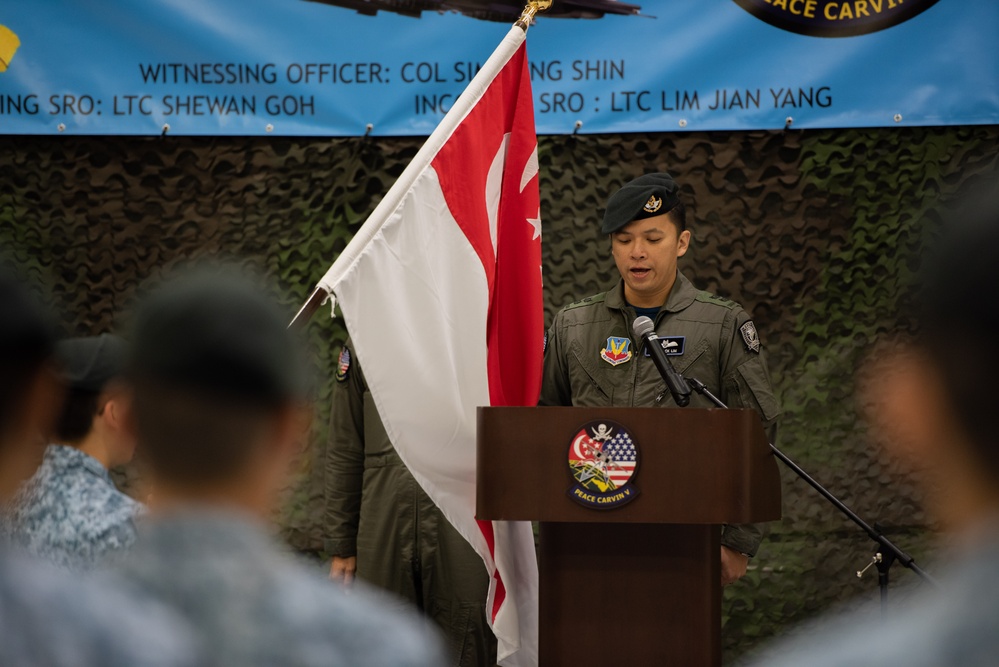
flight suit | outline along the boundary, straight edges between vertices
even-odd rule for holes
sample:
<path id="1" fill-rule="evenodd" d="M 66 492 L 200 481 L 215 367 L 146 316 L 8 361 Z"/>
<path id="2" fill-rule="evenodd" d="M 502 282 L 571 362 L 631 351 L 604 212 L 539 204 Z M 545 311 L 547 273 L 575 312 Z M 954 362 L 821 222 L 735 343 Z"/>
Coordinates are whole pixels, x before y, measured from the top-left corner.
<path id="1" fill-rule="evenodd" d="M 677 407 L 651 358 L 644 356 L 641 340 L 634 340 L 632 325 L 636 317 L 635 310 L 624 301 L 623 280 L 613 290 L 569 304 L 558 313 L 546 336 L 542 389 L 539 404 L 556 406 Z M 696 289 L 680 271 L 668 299 L 654 320 L 656 334 L 674 344 L 670 359 L 676 371 L 688 378 L 696 378 L 731 408 L 752 408 L 759 414 L 768 437 L 774 442 L 780 407 L 774 395 L 758 334 L 749 316 L 737 303 Z M 724 546 L 751 556 L 755 554 L 763 535 L 758 525 L 725 525 L 721 541 Z M 697 392 L 691 394 L 690 407 L 716 407 Z"/>

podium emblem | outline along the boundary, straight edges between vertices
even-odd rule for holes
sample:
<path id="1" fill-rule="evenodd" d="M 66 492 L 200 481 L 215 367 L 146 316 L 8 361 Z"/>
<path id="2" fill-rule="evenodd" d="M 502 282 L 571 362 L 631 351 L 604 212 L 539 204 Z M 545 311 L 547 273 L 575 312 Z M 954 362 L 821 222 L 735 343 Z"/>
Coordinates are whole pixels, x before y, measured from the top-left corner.
<path id="1" fill-rule="evenodd" d="M 631 484 L 638 465 L 638 450 L 633 438 L 621 424 L 610 420 L 596 420 L 586 424 L 574 435 L 568 451 L 568 463 L 575 482 L 568 492 L 572 499 L 585 506 L 597 509 L 608 509 L 628 503 L 638 495 L 638 489 Z"/>

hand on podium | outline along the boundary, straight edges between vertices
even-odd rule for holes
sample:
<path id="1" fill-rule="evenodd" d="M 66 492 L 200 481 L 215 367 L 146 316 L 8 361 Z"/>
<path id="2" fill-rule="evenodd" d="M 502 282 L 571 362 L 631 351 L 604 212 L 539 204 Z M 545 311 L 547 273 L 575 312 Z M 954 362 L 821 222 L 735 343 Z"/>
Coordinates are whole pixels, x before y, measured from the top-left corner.
<path id="1" fill-rule="evenodd" d="M 722 545 L 721 550 L 721 583 L 723 587 L 733 583 L 746 574 L 749 557 L 743 554 Z"/>

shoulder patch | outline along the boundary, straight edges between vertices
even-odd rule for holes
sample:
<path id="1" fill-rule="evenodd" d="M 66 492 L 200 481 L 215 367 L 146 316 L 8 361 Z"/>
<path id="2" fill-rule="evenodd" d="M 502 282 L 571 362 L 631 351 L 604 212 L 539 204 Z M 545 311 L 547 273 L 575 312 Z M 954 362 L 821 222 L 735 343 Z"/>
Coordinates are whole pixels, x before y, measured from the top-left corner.
<path id="1" fill-rule="evenodd" d="M 336 382 L 343 382 L 347 380 L 351 362 L 351 355 L 348 347 L 345 344 L 341 349 L 338 359 L 335 375 Z"/>
<path id="2" fill-rule="evenodd" d="M 752 352 L 759 353 L 761 344 L 757 330 L 753 321 L 749 320 L 740 327 L 740 332 L 747 349 Z"/>
<path id="3" fill-rule="evenodd" d="M 563 310 L 569 310 L 584 306 L 601 303 L 605 300 L 606 293 L 601 293 L 596 295 L 585 298 L 567 305 Z"/>
<path id="4" fill-rule="evenodd" d="M 730 309 L 738 307 L 737 303 L 728 299 L 718 296 L 706 291 L 699 291 L 694 299 L 699 302 L 708 303 Z"/>

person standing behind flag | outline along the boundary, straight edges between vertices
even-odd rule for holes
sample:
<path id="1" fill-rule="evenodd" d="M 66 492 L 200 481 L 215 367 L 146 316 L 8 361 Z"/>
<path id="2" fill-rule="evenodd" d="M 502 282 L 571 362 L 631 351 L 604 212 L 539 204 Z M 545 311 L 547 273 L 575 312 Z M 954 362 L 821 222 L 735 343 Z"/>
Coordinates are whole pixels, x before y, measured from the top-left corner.
<path id="1" fill-rule="evenodd" d="M 668 173 L 645 174 L 624 185 L 609 199 L 600 232 L 609 235 L 613 257 L 621 278 L 615 289 L 576 302 L 561 309 L 547 333 L 540 405 L 649 407 L 676 406 L 651 358 L 645 358 L 640 341 L 633 340 L 632 324 L 639 315 L 652 319 L 659 337 L 675 344 L 671 354 L 676 371 L 704 382 L 709 390 L 732 408 L 752 408 L 758 412 L 772 442 L 775 436 L 779 405 L 774 395 L 758 333 L 748 314 L 735 302 L 696 289 L 677 268 L 677 260 L 687 252 L 691 238 L 677 184 Z M 758 525 L 725 525 L 721 540 L 721 569 L 723 586 L 733 582 L 745 574 L 749 558 L 756 554 L 763 532 Z M 695 407 L 715 407 L 699 395 L 691 395 L 690 404 Z"/>
<path id="2" fill-rule="evenodd" d="M 450 523 L 413 477 L 392 446 L 348 341 L 340 351 L 332 394 L 330 435 L 326 456 L 325 515 L 326 551 L 332 555 L 330 578 L 349 585 L 354 575 L 415 605 L 441 628 L 449 645 L 449 664 L 465 667 L 496 665 L 496 641 L 488 625 L 485 607 L 489 581 L 482 559 Z"/>
<path id="3" fill-rule="evenodd" d="M 41 467 L 19 492 L 12 504 L 11 521 L 13 541 L 28 553 L 75 571 L 89 570 L 106 558 L 119 555 L 135 541 L 135 518 L 143 506 L 115 488 L 107 468 L 128 463 L 134 454 L 134 442 L 125 434 L 124 423 L 127 406 L 127 391 L 122 382 L 127 346 L 121 338 L 106 334 L 97 337 L 63 340 L 57 346 L 57 353 L 69 391 L 55 429 L 55 443 L 47 446 Z"/>

